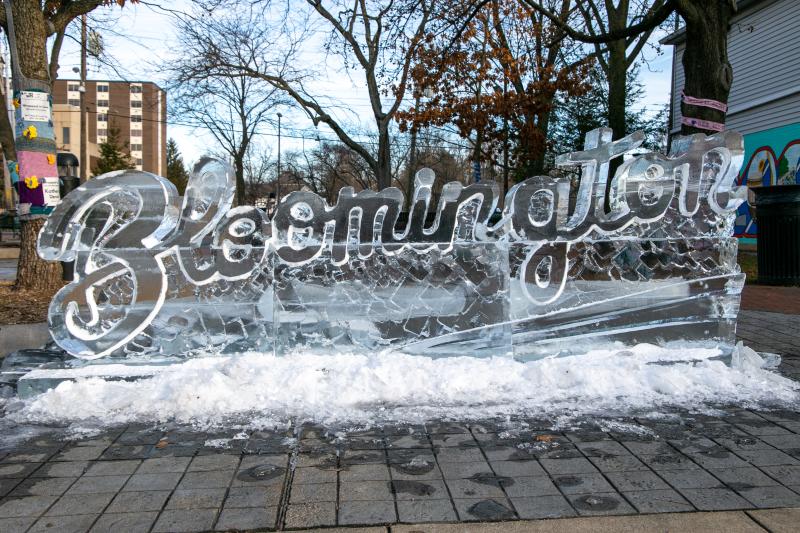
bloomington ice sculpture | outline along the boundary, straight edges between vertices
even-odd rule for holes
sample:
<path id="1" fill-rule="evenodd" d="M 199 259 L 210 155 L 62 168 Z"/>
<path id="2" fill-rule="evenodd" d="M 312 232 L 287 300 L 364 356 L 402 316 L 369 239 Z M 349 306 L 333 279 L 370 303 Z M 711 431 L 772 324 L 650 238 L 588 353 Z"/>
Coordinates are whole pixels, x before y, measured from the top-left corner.
<path id="1" fill-rule="evenodd" d="M 334 206 L 311 192 L 292 192 L 281 202 L 272 220 L 250 205 L 231 208 L 235 185 L 231 168 L 216 160 L 204 159 L 195 168 L 182 202 L 171 182 L 140 170 L 115 172 L 93 179 L 67 195 L 53 212 L 39 236 L 38 253 L 47 260 L 76 261 L 75 278 L 56 295 L 50 307 L 49 324 L 54 341 L 76 357 L 142 360 L 154 355 L 189 356 L 197 353 L 272 350 L 282 353 L 294 348 L 369 352 L 388 347 L 424 355 L 512 355 L 522 359 L 575 353 L 607 343 L 691 341 L 732 349 L 743 276 L 736 263 L 737 242 L 731 235 L 737 207 L 744 199 L 745 189 L 734 185 L 744 155 L 742 136 L 733 132 L 675 139 L 669 157 L 652 152 L 626 156 L 607 187 L 610 160 L 630 153 L 642 144 L 641 132 L 613 142 L 608 128 L 588 133 L 584 150 L 558 157 L 558 166 L 579 166 L 582 172 L 575 188 L 569 178 L 535 176 L 509 190 L 499 223 L 488 225 L 498 203 L 498 187 L 492 182 L 444 184 L 437 207 L 431 206 L 434 174 L 426 168 L 417 173 L 408 223 L 401 227 L 397 222 L 405 198 L 395 187 L 378 192 L 342 188 Z M 436 219 L 425 224 L 432 208 Z"/>

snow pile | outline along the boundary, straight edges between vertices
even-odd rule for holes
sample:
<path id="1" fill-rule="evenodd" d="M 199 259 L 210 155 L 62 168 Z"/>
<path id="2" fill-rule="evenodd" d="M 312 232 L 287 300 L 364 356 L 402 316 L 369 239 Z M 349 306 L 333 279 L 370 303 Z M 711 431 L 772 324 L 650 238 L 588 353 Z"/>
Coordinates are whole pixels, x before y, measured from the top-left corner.
<path id="1" fill-rule="evenodd" d="M 800 384 L 765 369 L 765 361 L 750 349 L 740 347 L 730 366 L 712 358 L 720 355 L 714 348 L 664 348 L 643 344 L 627 350 L 597 350 L 581 355 L 522 363 L 510 359 L 461 357 L 436 359 L 387 352 L 370 355 L 297 353 L 283 358 L 261 353 L 194 359 L 144 380 L 129 382 L 87 378 L 66 382 L 39 396 L 17 404 L 7 415 L 18 421 L 42 423 L 87 422 L 109 425 L 136 421 L 189 423 L 201 426 L 236 423 L 249 427 L 269 427 L 297 417 L 327 424 L 397 421 L 417 422 L 434 418 L 475 419 L 501 415 L 553 416 L 643 412 L 672 407 L 701 411 L 715 405 L 796 405 L 800 397 Z"/>

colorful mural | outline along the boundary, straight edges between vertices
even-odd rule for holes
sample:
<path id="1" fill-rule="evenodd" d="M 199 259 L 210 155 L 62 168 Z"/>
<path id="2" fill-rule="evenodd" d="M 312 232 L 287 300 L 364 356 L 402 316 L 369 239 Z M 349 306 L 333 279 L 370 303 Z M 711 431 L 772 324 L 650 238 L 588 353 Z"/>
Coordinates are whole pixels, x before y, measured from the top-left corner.
<path id="1" fill-rule="evenodd" d="M 792 184 L 800 184 L 800 124 L 798 124 L 745 136 L 746 163 L 736 182 L 740 185 L 746 184 L 749 188 L 765 186 Z M 742 238 L 757 238 L 757 225 L 751 216 L 750 203 L 755 197 L 751 189 L 748 194 L 748 202 L 742 204 L 738 209 L 734 232 L 735 236 Z"/>

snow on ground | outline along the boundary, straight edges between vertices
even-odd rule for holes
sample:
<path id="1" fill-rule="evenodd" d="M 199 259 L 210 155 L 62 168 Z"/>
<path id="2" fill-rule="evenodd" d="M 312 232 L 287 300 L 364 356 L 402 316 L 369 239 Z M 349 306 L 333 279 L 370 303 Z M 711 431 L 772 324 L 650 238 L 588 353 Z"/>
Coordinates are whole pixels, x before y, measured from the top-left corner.
<path id="1" fill-rule="evenodd" d="M 132 382 L 108 381 L 95 377 L 66 382 L 34 398 L 6 405 L 7 416 L 20 423 L 114 425 L 132 422 L 177 422 L 200 426 L 231 425 L 253 428 L 269 428 L 297 418 L 330 425 L 345 424 L 371 424 L 391 421 L 416 422 L 433 419 L 478 419 L 497 416 L 557 417 L 651 412 L 672 408 L 705 411 L 719 405 L 768 406 L 796 406 L 800 401 L 800 384 L 765 368 L 765 361 L 749 348 L 740 348 L 729 365 L 714 359 L 720 352 L 706 348 L 664 348 L 643 344 L 625 350 L 597 350 L 578 356 L 552 358 L 524 363 L 505 358 L 454 357 L 437 359 L 386 352 L 372 355 L 299 353 L 281 357 L 260 353 L 193 359 L 147 379 Z"/>

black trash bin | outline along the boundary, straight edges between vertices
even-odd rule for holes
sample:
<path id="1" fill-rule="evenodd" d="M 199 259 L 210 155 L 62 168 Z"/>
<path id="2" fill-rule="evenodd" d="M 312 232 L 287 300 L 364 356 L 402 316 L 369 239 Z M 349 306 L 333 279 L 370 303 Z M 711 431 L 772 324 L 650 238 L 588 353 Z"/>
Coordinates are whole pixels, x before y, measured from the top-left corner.
<path id="1" fill-rule="evenodd" d="M 800 184 L 757 187 L 751 189 L 755 195 L 756 219 L 758 231 L 757 238 L 758 283 L 774 285 L 800 285 Z"/>

